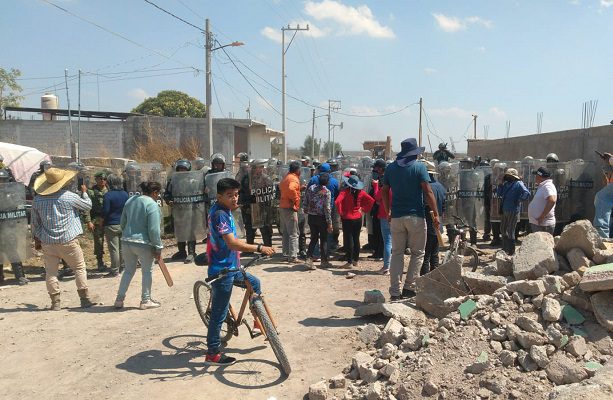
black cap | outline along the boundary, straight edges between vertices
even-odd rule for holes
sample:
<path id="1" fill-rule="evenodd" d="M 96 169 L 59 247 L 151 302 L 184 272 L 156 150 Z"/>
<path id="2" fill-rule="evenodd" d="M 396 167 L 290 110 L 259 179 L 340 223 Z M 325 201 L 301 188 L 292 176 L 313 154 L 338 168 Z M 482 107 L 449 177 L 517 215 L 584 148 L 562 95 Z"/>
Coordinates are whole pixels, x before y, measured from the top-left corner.
<path id="1" fill-rule="evenodd" d="M 385 169 L 387 164 L 386 164 L 385 160 L 381 159 L 376 159 L 374 163 L 373 168 L 378 167 Z"/>
<path id="2" fill-rule="evenodd" d="M 538 175 L 544 178 L 547 178 L 551 177 L 551 174 L 549 170 L 543 167 L 539 167 L 538 170 L 531 172 L 535 175 Z"/>

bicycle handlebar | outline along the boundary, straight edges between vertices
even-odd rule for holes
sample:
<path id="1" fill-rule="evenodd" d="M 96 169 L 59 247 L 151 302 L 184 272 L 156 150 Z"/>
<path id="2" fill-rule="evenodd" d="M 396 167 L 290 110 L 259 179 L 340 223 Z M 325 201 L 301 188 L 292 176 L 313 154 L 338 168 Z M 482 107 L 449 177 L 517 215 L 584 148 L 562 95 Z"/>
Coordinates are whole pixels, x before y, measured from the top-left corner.
<path id="1" fill-rule="evenodd" d="M 253 266 L 257 262 L 269 258 L 268 256 L 261 254 L 256 256 L 251 260 L 244 266 L 239 265 L 237 268 L 225 268 L 220 271 L 217 275 L 205 278 L 205 282 L 209 283 L 216 280 L 221 278 L 232 272 L 243 271 Z"/>

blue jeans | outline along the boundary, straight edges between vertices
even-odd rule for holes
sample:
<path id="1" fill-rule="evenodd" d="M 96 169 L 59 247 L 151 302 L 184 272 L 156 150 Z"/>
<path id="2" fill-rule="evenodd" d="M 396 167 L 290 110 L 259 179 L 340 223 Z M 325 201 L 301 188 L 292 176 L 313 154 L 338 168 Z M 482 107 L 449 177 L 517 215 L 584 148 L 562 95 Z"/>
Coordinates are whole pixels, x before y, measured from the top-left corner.
<path id="1" fill-rule="evenodd" d="M 132 279 L 135 273 L 137 265 L 137 261 L 140 260 L 142 277 L 142 286 L 141 299 L 143 302 L 151 299 L 152 273 L 154 258 L 154 250 L 152 246 L 131 244 L 123 241 L 121 251 L 125 265 L 125 269 L 122 275 L 117 295 L 117 299 L 123 301 Z"/>
<path id="2" fill-rule="evenodd" d="M 241 286 L 244 285 L 244 278 L 241 272 L 237 271 L 227 275 L 222 279 L 215 281 L 212 285 L 212 293 L 211 312 L 207 336 L 207 353 L 212 355 L 219 353 L 221 344 L 220 333 L 222 325 L 226 318 L 229 308 L 233 285 Z M 248 273 L 247 278 L 256 294 L 261 294 L 260 282 L 258 278 Z"/>
<path id="3" fill-rule="evenodd" d="M 595 210 L 595 215 L 593 223 L 594 226 L 602 238 L 609 238 L 609 232 L 611 213 L 613 206 L 613 184 L 610 183 L 596 194 L 594 202 Z"/>
<path id="4" fill-rule="evenodd" d="M 390 225 L 389 221 L 385 217 L 380 219 L 381 232 L 383 239 L 384 246 L 383 257 L 383 269 L 389 269 L 390 265 L 392 245 L 392 239 Z"/>

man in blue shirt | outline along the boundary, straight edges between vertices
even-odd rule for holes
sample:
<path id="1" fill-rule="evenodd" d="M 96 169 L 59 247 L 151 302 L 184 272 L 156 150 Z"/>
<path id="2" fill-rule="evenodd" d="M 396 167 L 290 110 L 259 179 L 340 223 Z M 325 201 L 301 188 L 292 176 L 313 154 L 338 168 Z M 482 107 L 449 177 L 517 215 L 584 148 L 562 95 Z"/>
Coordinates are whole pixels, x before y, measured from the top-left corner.
<path id="1" fill-rule="evenodd" d="M 426 241 L 426 228 L 424 204 L 424 199 L 434 213 L 433 224 L 435 228 L 439 229 L 439 214 L 435 198 L 429 183 L 430 179 L 425 165 L 417 161 L 417 156 L 424 152 L 425 147 L 418 147 L 416 139 L 410 138 L 402 142 L 402 149 L 394 162 L 387 167 L 384 175 L 382 193 L 382 202 L 390 224 L 392 239 L 392 255 L 390 267 L 390 286 L 389 290 L 392 301 L 415 296 L 414 286 L 424 259 L 424 252 Z M 407 244 L 411 251 L 409 267 L 404 285 L 401 291 L 404 268 L 404 255 Z M 393 193 L 393 197 L 390 205 L 390 188 Z"/>
<path id="2" fill-rule="evenodd" d="M 427 236 L 425 250 L 424 261 L 422 265 L 420 275 L 424 275 L 437 268 L 439 264 L 439 247 L 438 238 L 434 227 L 432 218 L 430 214 L 430 208 L 426 201 L 425 208 L 425 216 L 427 228 Z M 432 162 L 425 161 L 425 162 L 430 179 L 430 186 L 434 194 L 437 206 L 438 214 L 443 216 L 446 196 L 446 189 L 440 182 L 436 181 L 435 177 L 438 173 L 436 171 L 436 167 Z"/>
<path id="3" fill-rule="evenodd" d="M 517 170 L 513 168 L 508 168 L 502 178 L 503 182 L 500 182 L 496 191 L 498 196 L 502 197 L 502 213 L 501 222 L 502 248 L 508 255 L 513 255 L 515 251 L 515 230 L 519 219 L 520 209 L 520 205 L 522 201 L 529 199 L 530 195 L 530 191 L 526 187 L 519 176 Z"/>
<path id="4" fill-rule="evenodd" d="M 239 190 L 241 186 L 239 182 L 230 178 L 223 178 L 217 184 L 217 201 L 210 209 L 208 219 L 209 231 L 207 245 L 207 253 L 209 262 L 208 277 L 217 276 L 224 268 L 235 269 L 240 265 L 240 251 L 249 252 L 259 252 L 266 255 L 273 255 L 276 249 L 258 244 L 250 244 L 238 239 L 232 211 L 238 208 L 238 202 Z M 244 281 L 244 275 L 239 271 L 235 271 L 212 283 L 211 313 L 207 337 L 207 351 L 205 363 L 209 365 L 231 365 L 237 360 L 220 352 L 221 341 L 220 336 L 221 327 L 227 316 L 233 285 Z M 247 278 L 256 293 L 260 294 L 260 281 L 254 276 L 247 273 Z"/>

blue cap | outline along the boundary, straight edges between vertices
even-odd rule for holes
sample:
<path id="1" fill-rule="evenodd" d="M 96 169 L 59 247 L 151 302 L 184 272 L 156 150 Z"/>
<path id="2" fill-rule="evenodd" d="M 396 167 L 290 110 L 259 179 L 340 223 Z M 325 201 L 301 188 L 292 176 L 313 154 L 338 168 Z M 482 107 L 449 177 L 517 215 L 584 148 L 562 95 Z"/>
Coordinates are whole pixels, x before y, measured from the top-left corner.
<path id="1" fill-rule="evenodd" d="M 324 163 L 319 166 L 319 171 L 322 172 L 329 172 L 330 170 L 331 169 L 329 164 L 328 163 Z"/>

